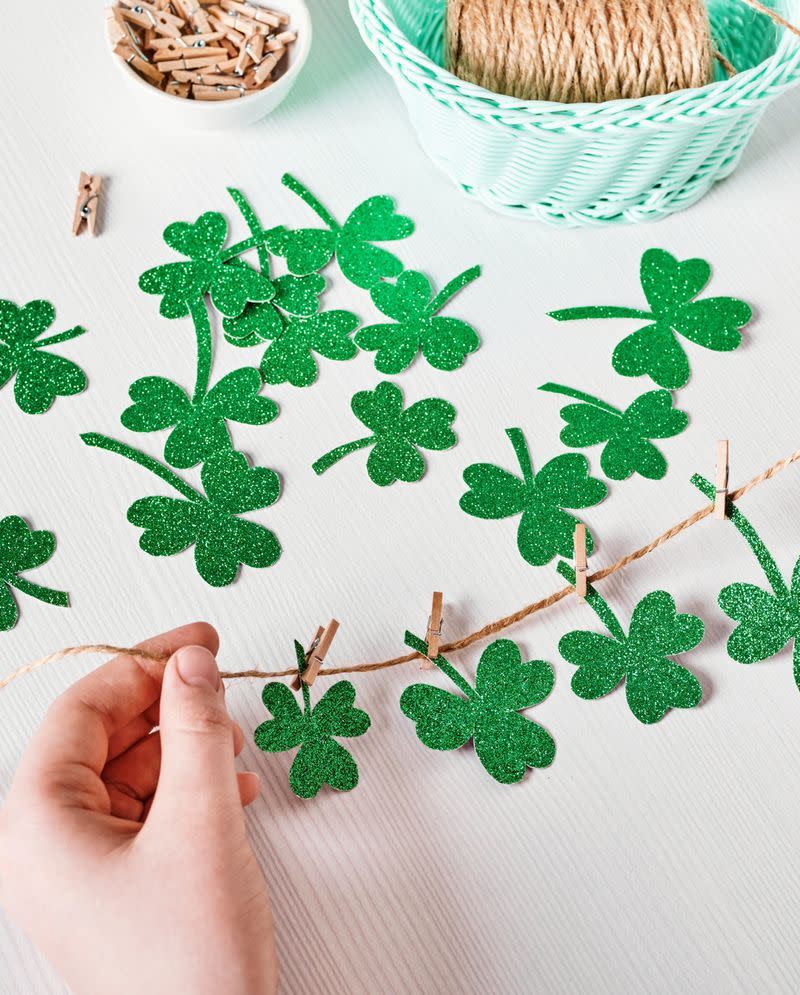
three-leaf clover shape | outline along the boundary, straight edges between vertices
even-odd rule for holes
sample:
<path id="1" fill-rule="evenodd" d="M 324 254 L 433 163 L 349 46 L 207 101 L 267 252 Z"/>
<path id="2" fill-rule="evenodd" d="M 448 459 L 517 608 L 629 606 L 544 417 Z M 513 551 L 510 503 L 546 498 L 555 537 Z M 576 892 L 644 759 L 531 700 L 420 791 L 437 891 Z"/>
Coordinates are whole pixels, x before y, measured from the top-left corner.
<path id="1" fill-rule="evenodd" d="M 371 288 L 371 298 L 378 309 L 394 321 L 366 326 L 357 333 L 355 343 L 363 350 L 376 352 L 375 366 L 381 373 L 395 375 L 410 366 L 420 350 L 429 364 L 437 369 L 451 371 L 463 365 L 467 355 L 479 348 L 480 340 L 473 327 L 461 319 L 438 316 L 439 312 L 454 294 L 480 275 L 480 266 L 475 266 L 456 277 L 434 296 L 430 283 L 422 273 L 410 269 L 401 273 L 395 284 L 381 282 Z"/>
<path id="2" fill-rule="evenodd" d="M 268 301 L 248 303 L 240 315 L 233 317 L 223 317 L 223 336 L 232 345 L 245 348 L 263 344 L 281 336 L 288 316 L 309 317 L 316 314 L 320 305 L 319 299 L 326 286 L 325 278 L 316 273 L 298 277 L 288 274 L 272 279 L 274 294 Z"/>
<path id="3" fill-rule="evenodd" d="M 403 691 L 400 702 L 402 712 L 416 724 L 416 733 L 422 743 L 431 749 L 445 751 L 456 750 L 473 739 L 476 754 L 487 772 L 499 783 L 516 783 L 522 779 L 528 767 L 549 767 L 555 756 L 555 741 L 544 728 L 519 713 L 546 699 L 555 684 L 552 666 L 544 661 L 523 662 L 519 647 L 511 640 L 499 639 L 489 645 L 481 656 L 477 669 L 474 688 L 441 654 L 432 661 L 458 688 L 465 697 L 428 684 L 413 684 Z M 427 644 L 407 631 L 405 643 L 426 657 Z"/>
<path id="4" fill-rule="evenodd" d="M 697 258 L 680 261 L 663 249 L 649 249 L 642 256 L 640 271 L 641 285 L 651 310 L 612 306 L 580 307 L 549 312 L 558 321 L 600 318 L 641 318 L 649 323 L 623 340 L 615 348 L 612 361 L 615 370 L 623 376 L 649 375 L 658 385 L 669 390 L 684 387 L 690 376 L 689 361 L 679 339 L 679 335 L 693 343 L 717 351 L 733 351 L 741 342 L 740 330 L 752 317 L 751 307 L 741 299 L 726 297 L 695 299 L 711 279 L 711 267 L 707 261 Z"/>
<path id="5" fill-rule="evenodd" d="M 574 398 L 578 402 L 564 406 L 560 413 L 566 424 L 559 436 L 564 445 L 577 448 L 587 447 L 606 442 L 600 460 L 601 468 L 608 478 L 614 480 L 625 480 L 635 473 L 652 480 L 662 479 L 667 469 L 666 459 L 650 439 L 673 437 L 684 430 L 689 422 L 685 412 L 673 408 L 672 396 L 668 390 L 654 390 L 641 395 L 622 411 L 591 395 L 558 384 L 548 383 L 541 386 L 540 390 L 561 394 Z"/>
<path id="6" fill-rule="evenodd" d="M 14 390 L 15 400 L 20 409 L 27 414 L 41 414 L 48 410 L 57 396 L 72 396 L 85 389 L 87 381 L 83 370 L 70 360 L 54 353 L 44 351 L 46 347 L 68 341 L 85 333 L 85 329 L 78 326 L 46 338 L 39 338 L 55 321 L 55 312 L 52 304 L 44 300 L 34 300 L 20 307 L 8 300 L 0 300 L 0 388 L 16 375 Z"/>
<path id="7" fill-rule="evenodd" d="M 263 384 L 259 370 L 252 368 L 242 368 L 227 374 L 198 401 L 193 401 L 184 389 L 169 379 L 158 376 L 143 377 L 133 383 L 129 390 L 132 405 L 121 414 L 122 425 L 134 432 L 147 432 L 173 428 L 166 442 L 164 453 L 166 461 L 176 468 L 189 468 L 207 459 L 220 450 L 233 448 L 225 420 L 254 425 L 267 424 L 277 416 L 278 408 L 274 401 L 259 394 Z"/>
<path id="8" fill-rule="evenodd" d="M 456 415 L 455 407 L 441 398 L 429 398 L 419 401 L 404 409 L 402 391 L 397 385 L 384 380 L 373 390 L 357 392 L 350 401 L 353 414 L 373 433 L 368 436 L 335 448 L 312 464 L 314 471 L 320 474 L 346 455 L 366 447 L 372 446 L 367 462 L 367 472 L 374 483 L 384 487 L 398 480 L 412 482 L 421 480 L 427 467 L 419 448 L 437 451 L 449 449 L 456 444 L 457 438 L 451 427 Z"/>
<path id="9" fill-rule="evenodd" d="M 610 637 L 589 631 L 574 631 L 563 636 L 559 643 L 559 651 L 566 661 L 579 667 L 572 679 L 572 691 L 585 700 L 594 700 L 611 692 L 624 680 L 628 706 L 641 723 L 651 724 L 660 720 L 670 708 L 693 708 L 702 699 L 702 686 L 689 670 L 669 658 L 692 649 L 703 639 L 704 625 L 701 619 L 691 614 L 678 614 L 674 599 L 665 591 L 655 591 L 644 597 L 633 610 L 627 635 L 606 601 L 590 586 L 585 600 L 607 627 Z M 559 572 L 572 584 L 576 583 L 574 570 L 562 561 L 558 566 Z"/>
<path id="10" fill-rule="evenodd" d="M 520 428 L 507 429 L 522 472 L 522 479 L 493 464 L 473 464 L 464 471 L 463 478 L 470 490 L 460 498 L 460 506 L 467 514 L 484 519 L 499 519 L 521 515 L 517 536 L 518 551 L 528 563 L 538 566 L 548 563 L 557 555 L 568 556 L 572 555 L 574 531 L 579 519 L 563 509 L 579 509 L 596 505 L 605 498 L 608 490 L 604 482 L 590 476 L 588 460 L 582 454 L 570 453 L 555 457 L 534 474 L 528 447 Z M 587 554 L 594 548 L 594 540 L 587 530 Z"/>
<path id="11" fill-rule="evenodd" d="M 69 605 L 68 593 L 40 586 L 18 575 L 23 572 L 34 569 L 49 560 L 55 551 L 55 538 L 52 532 L 44 530 L 32 530 L 21 517 L 12 515 L 0 520 L 0 631 L 9 630 L 17 623 L 19 611 L 12 589 L 49 604 L 64 607 Z"/>
<path id="12" fill-rule="evenodd" d="M 329 687 L 312 709 L 308 685 L 301 681 L 303 710 L 287 686 L 279 682 L 268 683 L 263 689 L 262 701 L 273 717 L 257 727 L 254 736 L 256 746 L 267 752 L 281 752 L 300 747 L 290 767 L 289 780 L 293 793 L 303 798 L 314 798 L 325 783 L 337 791 L 351 791 L 359 781 L 358 767 L 352 756 L 334 737 L 355 737 L 363 735 L 370 728 L 370 717 L 362 710 L 354 707 L 356 690 L 350 681 L 342 680 Z M 298 671 L 302 676 L 306 663 L 302 646 L 295 640 Z"/>
<path id="13" fill-rule="evenodd" d="M 371 289 L 380 279 L 397 277 L 403 270 L 403 263 L 394 255 L 375 243 L 402 239 L 413 233 L 414 227 L 412 220 L 395 212 L 393 200 L 387 196 L 374 196 L 359 204 L 341 225 L 311 192 L 291 175 L 285 173 L 282 182 L 302 199 L 320 218 L 326 227 L 290 230 L 282 226 L 269 230 L 268 248 L 277 255 L 285 257 L 287 266 L 291 273 L 298 275 L 310 274 L 324 267 L 335 254 L 342 272 L 349 281 L 364 289 Z"/>
<path id="14" fill-rule="evenodd" d="M 169 225 L 163 232 L 164 241 L 172 248 L 188 257 L 188 261 L 167 263 L 147 270 L 139 279 L 139 287 L 147 293 L 163 295 L 159 311 L 166 318 L 178 318 L 190 314 L 194 303 L 208 292 L 214 305 L 224 316 L 240 315 L 248 301 L 269 301 L 276 292 L 270 280 L 238 258 L 238 253 L 254 246 L 252 239 L 224 250 L 228 228 L 223 214 L 211 211 L 203 214 L 194 222 L 176 222 Z"/>
<path id="15" fill-rule="evenodd" d="M 127 518 L 130 523 L 144 530 L 138 542 L 142 550 L 154 556 L 171 556 L 193 546 L 198 573 L 211 586 L 220 587 L 231 583 L 237 575 L 240 564 L 260 568 L 274 564 L 282 552 L 276 536 L 262 524 L 236 517 L 244 513 L 269 507 L 277 500 L 281 489 L 278 475 L 271 469 L 250 466 L 242 452 L 222 449 L 202 465 L 201 480 L 205 494 L 200 493 L 160 462 L 118 441 L 96 433 L 87 433 L 81 436 L 85 444 L 114 452 L 148 469 L 175 489 L 182 497 L 152 496 L 137 500 L 129 508 Z"/>

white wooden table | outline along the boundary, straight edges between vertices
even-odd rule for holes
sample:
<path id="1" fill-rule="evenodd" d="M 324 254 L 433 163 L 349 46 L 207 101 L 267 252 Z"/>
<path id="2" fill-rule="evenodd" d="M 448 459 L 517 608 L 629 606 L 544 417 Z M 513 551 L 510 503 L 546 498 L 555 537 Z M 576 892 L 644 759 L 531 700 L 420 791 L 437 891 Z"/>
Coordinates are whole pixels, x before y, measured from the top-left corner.
<path id="1" fill-rule="evenodd" d="M 296 90 L 274 116 L 245 132 L 214 136 L 167 134 L 138 117 L 104 50 L 102 7 L 44 1 L 5 10 L 0 133 L 3 298 L 54 301 L 58 330 L 82 322 L 90 334 L 62 349 L 89 373 L 90 389 L 38 418 L 21 414 L 7 389 L 0 392 L 0 514 L 17 513 L 58 535 L 58 553 L 35 577 L 69 589 L 74 606 L 66 611 L 24 598 L 19 626 L 0 637 L 0 673 L 60 646 L 97 640 L 125 644 L 200 616 L 222 632 L 221 666 L 278 668 L 291 663 L 291 643 L 334 615 L 343 622 L 330 659 L 335 664 L 381 659 L 401 652 L 404 628 L 424 631 L 432 589 L 446 592 L 446 637 L 458 637 L 560 585 L 552 568 L 532 569 L 516 554 L 515 523 L 470 519 L 458 509 L 463 467 L 484 460 L 514 467 L 505 428 L 522 426 L 539 465 L 559 452 L 559 399 L 535 391 L 545 379 L 571 383 L 624 405 L 645 387 L 614 375 L 609 357 L 623 325 L 557 325 L 544 316 L 549 308 L 594 302 L 637 303 L 640 253 L 651 245 L 712 260 L 715 292 L 743 295 L 758 311 L 742 349 L 728 356 L 691 348 L 693 378 L 678 399 L 692 419 L 687 433 L 663 445 L 671 466 L 665 481 L 614 484 L 609 499 L 586 516 L 601 543 L 592 565 L 608 563 L 649 539 L 703 503 L 688 481 L 693 470 L 713 474 L 715 439 L 730 436 L 735 485 L 798 447 L 797 161 L 800 154 L 800 105 L 796 94 L 771 108 L 736 174 L 697 206 L 656 226 L 562 232 L 497 216 L 462 197 L 422 154 L 391 83 L 361 44 L 342 0 L 314 1 L 315 47 Z M 632 717 L 621 691 L 593 704 L 575 698 L 556 646 L 563 632 L 598 625 L 589 609 L 572 598 L 510 632 L 527 654 L 556 664 L 556 691 L 533 713 L 557 738 L 556 763 L 512 788 L 491 782 L 469 749 L 445 755 L 425 750 L 397 706 L 399 694 L 418 675 L 415 666 L 357 678 L 358 697 L 374 719 L 371 732 L 352 744 L 362 775 L 357 791 L 301 802 L 287 788 L 288 755 L 266 756 L 248 744 L 242 761 L 260 771 L 266 788 L 247 821 L 275 903 L 285 993 L 574 993 L 794 992 L 800 985 L 800 799 L 800 695 L 793 684 L 789 651 L 749 669 L 729 661 L 724 646 L 731 625 L 715 604 L 718 590 L 733 579 L 761 581 L 753 556 L 731 525 L 707 521 L 602 586 L 624 619 L 642 595 L 661 586 L 707 621 L 707 639 L 687 660 L 706 690 L 702 706 L 645 728 Z M 282 500 L 256 517 L 276 530 L 285 552 L 275 568 L 243 571 L 237 584 L 214 591 L 197 577 L 190 554 L 157 560 L 142 553 L 124 512 L 135 498 L 161 490 L 143 469 L 80 444 L 81 430 L 125 434 L 118 421 L 132 379 L 155 372 L 189 383 L 194 364 L 191 326 L 159 318 L 156 301 L 136 288 L 141 271 L 172 256 L 160 239 L 165 224 L 218 208 L 235 218 L 225 185 L 241 186 L 267 222 L 302 224 L 310 215 L 279 183 L 283 170 L 293 171 L 341 214 L 372 193 L 390 192 L 419 227 L 398 253 L 440 284 L 477 261 L 485 273 L 453 306 L 482 333 L 483 348 L 456 374 L 438 373 L 420 362 L 399 378 L 408 397 L 445 396 L 458 407 L 459 446 L 431 457 L 422 483 L 379 489 L 367 479 L 362 453 L 315 478 L 312 460 L 355 435 L 349 397 L 379 380 L 368 353 L 347 364 L 322 361 L 320 381 L 310 389 L 273 388 L 283 412 L 273 426 L 236 429 L 236 444 L 285 479 Z M 6 790 L 22 750 L 53 697 L 98 661 L 79 658 L 35 673 L 0 694 L 0 786 Z M 800 552 L 800 469 L 791 469 L 742 503 L 787 573 Z M 0 991 L 30 995 L 64 991 L 40 956 L 10 925 L 0 930 Z M 71 213 L 80 169 L 107 176 L 102 237 L 72 239 Z M 230 690 L 230 707 L 245 730 L 264 720 L 260 682 L 242 681 Z M 327 301 L 376 318 L 367 295 L 338 277 Z M 219 341 L 215 372 L 258 360 Z M 453 658 L 472 677 L 480 648 Z M 310 924 L 315 941 L 301 956 L 294 940 Z M 156 456 L 161 437 L 138 439 Z"/>

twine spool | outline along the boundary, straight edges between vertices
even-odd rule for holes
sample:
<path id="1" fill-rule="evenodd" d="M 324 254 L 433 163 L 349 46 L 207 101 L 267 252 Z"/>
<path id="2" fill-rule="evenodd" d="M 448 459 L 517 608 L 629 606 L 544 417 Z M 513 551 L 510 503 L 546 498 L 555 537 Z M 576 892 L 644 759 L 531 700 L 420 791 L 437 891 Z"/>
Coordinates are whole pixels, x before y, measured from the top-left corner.
<path id="1" fill-rule="evenodd" d="M 705 85 L 713 80 L 714 51 L 705 0 L 447 0 L 445 52 L 447 69 L 465 80 L 492 91 L 524 99 L 536 99 L 566 103 L 606 101 L 621 98 L 635 98 Z"/>

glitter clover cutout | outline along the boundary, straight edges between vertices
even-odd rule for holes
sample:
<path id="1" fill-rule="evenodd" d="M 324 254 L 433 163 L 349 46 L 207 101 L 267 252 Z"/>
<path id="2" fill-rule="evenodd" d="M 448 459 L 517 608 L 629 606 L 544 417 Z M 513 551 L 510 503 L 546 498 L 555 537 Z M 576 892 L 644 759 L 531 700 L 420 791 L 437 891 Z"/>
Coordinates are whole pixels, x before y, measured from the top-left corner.
<path id="1" fill-rule="evenodd" d="M 566 424 L 559 436 L 564 445 L 576 448 L 589 447 L 606 442 L 600 458 L 601 468 L 608 478 L 614 480 L 626 480 L 636 473 L 654 481 L 663 478 L 667 470 L 666 458 L 650 440 L 672 437 L 682 432 L 688 424 L 688 417 L 685 412 L 673 408 L 671 393 L 665 390 L 654 390 L 641 395 L 623 411 L 593 396 L 562 385 L 547 383 L 538 389 L 574 398 L 578 402 L 564 406 L 560 413 Z"/>
<path id="2" fill-rule="evenodd" d="M 179 477 L 168 467 L 153 458 L 118 441 L 96 433 L 85 433 L 80 437 L 87 446 L 101 448 L 124 457 L 149 470 L 176 490 L 182 497 L 152 496 L 137 500 L 129 508 L 127 518 L 130 523 L 144 530 L 139 541 L 140 549 L 154 556 L 172 556 L 194 545 L 196 567 L 201 577 L 212 587 L 226 586 L 235 580 L 241 564 L 261 569 L 272 565 L 280 558 L 281 548 L 276 536 L 262 524 L 236 517 L 240 514 L 269 507 L 277 500 L 281 489 L 278 475 L 271 469 L 250 466 L 242 453 L 231 450 L 218 452 L 203 464 L 200 477 L 205 493 L 201 493 Z"/>
<path id="3" fill-rule="evenodd" d="M 645 252 L 641 261 L 641 284 L 651 311 L 613 306 L 581 307 L 549 312 L 558 321 L 604 318 L 642 318 L 649 323 L 624 339 L 616 346 L 612 359 L 613 368 L 623 376 L 649 375 L 657 385 L 670 390 L 684 387 L 690 375 L 689 362 L 678 335 L 699 346 L 718 351 L 733 351 L 742 342 L 740 329 L 750 321 L 752 314 L 750 306 L 738 298 L 724 297 L 696 298 L 711 279 L 711 266 L 703 259 L 678 260 L 665 250 L 651 249 Z"/>
<path id="4" fill-rule="evenodd" d="M 428 398 L 417 402 L 404 410 L 402 390 L 396 385 L 384 380 L 373 390 L 367 390 L 356 393 L 351 400 L 351 408 L 356 416 L 373 434 L 335 448 L 314 463 L 313 468 L 317 474 L 322 474 L 343 457 L 362 448 L 372 447 L 367 463 L 367 471 L 373 482 L 380 486 L 386 486 L 396 481 L 416 482 L 424 476 L 426 464 L 419 448 L 437 451 L 449 449 L 458 443 L 451 426 L 456 416 L 455 408 L 448 402 L 439 398 Z"/>
<path id="5" fill-rule="evenodd" d="M 19 611 L 13 590 L 52 605 L 63 607 L 70 605 L 68 593 L 41 586 L 19 575 L 23 572 L 37 568 L 49 560 L 55 551 L 56 542 L 52 532 L 44 530 L 32 530 L 21 517 L 12 515 L 0 520 L 0 631 L 6 631 L 14 627 L 19 617 Z"/>
<path id="6" fill-rule="evenodd" d="M 490 644 L 482 654 L 477 668 L 474 688 L 441 654 L 432 661 L 456 686 L 464 697 L 431 685 L 413 684 L 403 691 L 400 701 L 401 711 L 415 723 L 418 738 L 428 748 L 441 751 L 457 750 L 472 739 L 479 760 L 491 777 L 503 784 L 518 783 L 524 776 L 527 768 L 544 768 L 551 764 L 555 755 L 555 741 L 544 728 L 519 712 L 546 700 L 554 685 L 554 673 L 550 664 L 544 661 L 523 662 L 519 647 L 512 640 L 500 639 Z M 427 657 L 427 643 L 407 631 L 405 644 Z"/>
<path id="7" fill-rule="evenodd" d="M 412 220 L 395 212 L 393 200 L 387 196 L 373 196 L 357 206 L 341 225 L 311 192 L 290 174 L 284 174 L 282 183 L 300 197 L 318 216 L 326 227 L 291 230 L 281 226 L 270 231 L 267 244 L 272 252 L 285 258 L 288 269 L 296 276 L 310 274 L 326 266 L 335 254 L 341 271 L 350 282 L 364 289 L 370 289 L 383 278 L 395 278 L 404 270 L 401 261 L 389 251 L 373 243 L 399 240 L 408 237 L 415 229 Z"/>
<path id="8" fill-rule="evenodd" d="M 522 479 L 495 465 L 482 463 L 468 466 L 462 477 L 470 490 L 460 498 L 460 508 L 468 514 L 483 519 L 500 519 L 521 515 L 517 536 L 518 551 L 529 564 L 536 566 L 547 565 L 555 556 L 572 556 L 574 529 L 579 520 L 564 509 L 580 509 L 593 506 L 601 502 L 607 494 L 607 487 L 603 481 L 590 476 L 588 459 L 577 453 L 563 454 L 551 460 L 534 474 L 527 442 L 520 428 L 511 428 L 506 432 L 515 451 L 522 474 Z M 594 549 L 594 539 L 587 529 L 587 555 Z"/>
<path id="9" fill-rule="evenodd" d="M 268 301 L 260 303 L 248 303 L 240 315 L 232 318 L 223 317 L 223 331 L 226 341 L 235 346 L 246 348 L 263 344 L 279 337 L 283 332 L 286 316 L 309 317 L 316 314 L 320 305 L 319 299 L 326 286 L 325 278 L 314 273 L 300 277 L 289 274 L 273 279 L 272 284 L 276 294 Z"/>
<path id="10" fill-rule="evenodd" d="M 72 361 L 54 353 L 45 351 L 47 347 L 65 342 L 84 334 L 86 330 L 78 326 L 45 338 L 39 338 L 55 321 L 55 311 L 52 304 L 44 300 L 34 300 L 20 307 L 8 300 L 0 300 L 0 388 L 15 376 L 14 395 L 17 405 L 25 414 L 42 414 L 50 408 L 56 397 L 76 395 L 85 389 L 87 382 L 84 371 Z"/>
<path id="11" fill-rule="evenodd" d="M 447 302 L 460 290 L 480 275 L 480 266 L 475 266 L 456 277 L 434 296 L 429 280 L 420 272 L 407 270 L 400 274 L 395 284 L 381 282 L 371 288 L 371 297 L 376 307 L 394 322 L 368 325 L 357 333 L 355 341 L 360 349 L 375 352 L 375 368 L 382 373 L 392 375 L 397 374 L 409 367 L 420 350 L 428 363 L 436 369 L 450 371 L 462 367 L 468 355 L 479 348 L 480 340 L 473 327 L 463 320 L 438 315 Z"/>
<path id="12" fill-rule="evenodd" d="M 766 591 L 754 584 L 739 582 L 728 585 L 720 592 L 718 603 L 725 614 L 738 624 L 728 639 L 727 648 L 729 656 L 736 662 L 750 664 L 763 661 L 779 653 L 785 646 L 793 641 L 793 671 L 796 685 L 800 690 L 800 558 L 795 564 L 790 583 L 787 584 L 774 558 L 749 521 L 736 506 L 728 502 L 728 517 L 734 526 L 746 540 L 763 570 L 772 591 Z M 715 497 L 715 487 L 700 475 L 694 475 L 691 480 L 705 496 L 713 501 Z"/>
<path id="13" fill-rule="evenodd" d="M 589 631 L 574 631 L 563 636 L 559 643 L 559 651 L 566 661 L 578 667 L 572 681 L 572 691 L 583 699 L 594 700 L 610 693 L 624 680 L 627 702 L 635 717 L 645 725 L 661 720 L 670 708 L 693 708 L 702 699 L 702 686 L 689 670 L 670 659 L 674 655 L 690 651 L 702 641 L 705 626 L 698 616 L 677 613 L 674 599 L 666 591 L 655 591 L 644 597 L 634 609 L 627 634 L 607 603 L 590 584 L 585 602 L 594 610 L 609 632 L 610 637 Z M 575 571 L 562 561 L 558 566 L 559 573 L 571 584 L 575 583 Z"/>
<path id="14" fill-rule="evenodd" d="M 361 736 L 369 729 L 371 722 L 367 713 L 354 706 L 356 691 L 351 681 L 342 680 L 329 687 L 315 706 L 311 708 L 309 687 L 302 681 L 303 710 L 287 686 L 279 682 L 268 683 L 263 689 L 262 701 L 273 717 L 257 727 L 254 734 L 255 743 L 262 751 L 281 752 L 300 747 L 290 767 L 289 780 L 292 791 L 301 798 L 314 798 L 325 783 L 337 791 L 349 791 L 357 786 L 359 778 L 358 767 L 352 756 L 334 737 L 350 738 Z M 303 673 L 306 663 L 303 647 L 295 640 L 299 675 Z"/>

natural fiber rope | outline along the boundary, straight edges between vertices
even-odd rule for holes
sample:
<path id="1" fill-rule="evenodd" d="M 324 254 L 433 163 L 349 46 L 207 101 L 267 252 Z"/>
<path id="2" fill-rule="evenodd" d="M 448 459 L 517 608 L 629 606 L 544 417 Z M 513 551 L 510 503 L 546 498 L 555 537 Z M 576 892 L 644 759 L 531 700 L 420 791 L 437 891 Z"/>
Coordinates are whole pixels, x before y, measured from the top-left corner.
<path id="1" fill-rule="evenodd" d="M 441 645 L 440 652 L 445 653 L 461 650 L 517 624 L 530 616 L 563 600 L 573 591 L 572 586 L 567 586 L 509 615 L 503 617 L 460 639 Z M 0 690 L 21 676 L 48 664 L 73 656 L 87 654 L 124 655 L 160 662 L 166 660 L 165 656 L 134 648 L 119 647 L 105 644 L 94 644 L 66 648 L 31 662 L 19 668 L 0 681 Z M 670 528 L 652 541 L 610 565 L 590 575 L 587 581 L 595 583 L 619 571 L 631 563 L 641 559 L 675 537 L 712 514 L 714 505 L 708 504 Z M 320 676 L 373 672 L 405 664 L 421 658 L 420 654 L 413 652 L 382 661 L 341 667 L 323 667 L 319 672 Z M 771 479 L 792 464 L 800 461 L 800 449 L 761 472 L 741 487 L 729 493 L 730 502 L 739 500 L 760 484 Z M 255 678 L 266 679 L 295 676 L 296 667 L 280 671 L 250 670 L 220 673 L 224 679 Z"/>

